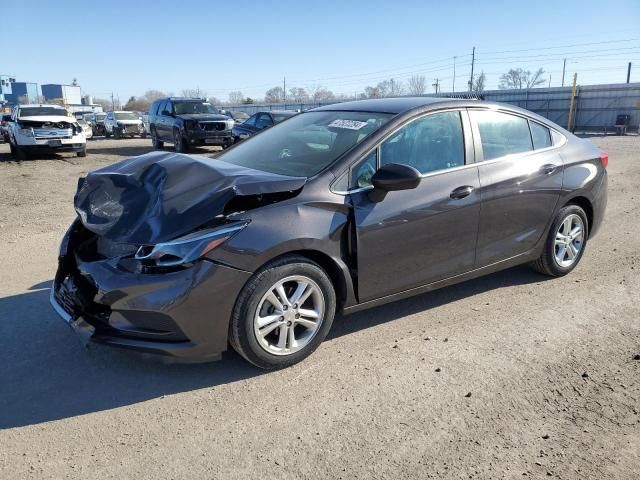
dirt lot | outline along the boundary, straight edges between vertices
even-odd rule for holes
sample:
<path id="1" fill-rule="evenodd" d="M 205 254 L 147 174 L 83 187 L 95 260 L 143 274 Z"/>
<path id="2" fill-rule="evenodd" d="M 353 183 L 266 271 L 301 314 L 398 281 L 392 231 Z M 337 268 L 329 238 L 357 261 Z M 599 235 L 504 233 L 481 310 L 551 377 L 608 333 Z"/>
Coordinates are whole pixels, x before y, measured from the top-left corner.
<path id="1" fill-rule="evenodd" d="M 199 478 L 332 478 L 492 478 L 637 479 L 640 475 L 640 359 L 640 268 L 640 137 L 591 139 L 610 153 L 610 195 L 606 223 L 589 245 L 580 266 L 569 276 L 550 280 L 521 267 L 337 320 L 330 338 L 304 363 L 276 373 L 261 373 L 230 352 L 220 362 L 197 365 L 176 365 L 124 351 L 91 345 L 87 349 L 48 306 L 48 288 L 54 274 L 58 242 L 73 216 L 72 199 L 78 177 L 92 169 L 150 150 L 150 140 L 91 141 L 87 158 L 66 157 L 16 163 L 10 159 L 7 145 L 0 145 L 0 463 L 0 478 Z"/>

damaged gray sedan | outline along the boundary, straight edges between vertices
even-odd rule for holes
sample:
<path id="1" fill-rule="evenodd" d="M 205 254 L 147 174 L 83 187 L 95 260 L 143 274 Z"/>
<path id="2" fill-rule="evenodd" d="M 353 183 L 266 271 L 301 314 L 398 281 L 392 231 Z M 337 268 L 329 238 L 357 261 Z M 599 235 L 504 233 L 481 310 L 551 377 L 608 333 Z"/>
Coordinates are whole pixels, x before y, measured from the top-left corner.
<path id="1" fill-rule="evenodd" d="M 577 265 L 602 221 L 607 199 L 607 154 L 545 119 L 519 108 L 485 102 L 420 98 L 402 98 L 340 103 L 300 114 L 258 134 L 213 159 L 170 153 L 149 153 L 93 172 L 80 181 L 74 202 L 78 216 L 63 239 L 51 299 L 54 309 L 75 329 L 96 342 L 199 361 L 218 357 L 229 345 L 254 365 L 268 369 L 286 367 L 310 355 L 326 337 L 337 312 L 349 313 L 524 263 L 550 276 L 564 276 Z"/>

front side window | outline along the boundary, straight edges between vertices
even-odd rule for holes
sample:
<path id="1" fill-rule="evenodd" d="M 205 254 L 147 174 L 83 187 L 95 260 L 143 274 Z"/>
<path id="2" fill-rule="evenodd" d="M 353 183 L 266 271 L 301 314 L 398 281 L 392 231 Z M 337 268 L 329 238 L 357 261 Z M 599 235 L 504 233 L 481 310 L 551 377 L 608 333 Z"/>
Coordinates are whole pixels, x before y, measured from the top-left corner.
<path id="1" fill-rule="evenodd" d="M 278 124 L 226 151 L 217 158 L 226 162 L 255 169 L 283 175 L 309 177 L 318 173 L 330 165 L 346 152 L 376 131 L 394 115 L 383 113 L 341 111 L 313 111 L 297 115 L 286 121 Z"/>
<path id="2" fill-rule="evenodd" d="M 546 127 L 536 122 L 530 121 L 530 125 L 533 144 L 534 149 L 536 150 L 549 147 L 552 145 L 551 140 L 550 130 Z"/>
<path id="3" fill-rule="evenodd" d="M 382 143 L 381 148 L 381 165 L 393 163 L 408 165 L 413 167 L 423 174 L 464 165 L 465 161 L 465 153 L 463 129 L 459 112 L 452 111 L 431 114 L 411 122 Z"/>
<path id="4" fill-rule="evenodd" d="M 525 118 L 505 113 L 488 110 L 470 110 L 471 119 L 476 123 L 480 134 L 484 160 L 490 160 L 508 155 L 531 151 L 533 148 L 528 122 Z"/>

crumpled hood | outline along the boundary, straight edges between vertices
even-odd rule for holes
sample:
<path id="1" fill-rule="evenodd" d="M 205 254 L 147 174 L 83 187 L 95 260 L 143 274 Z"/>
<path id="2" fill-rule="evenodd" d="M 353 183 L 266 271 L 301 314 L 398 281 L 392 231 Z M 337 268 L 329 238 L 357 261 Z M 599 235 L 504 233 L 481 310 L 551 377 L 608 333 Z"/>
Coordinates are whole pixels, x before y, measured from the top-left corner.
<path id="1" fill-rule="evenodd" d="M 86 229 L 115 242 L 142 244 L 152 244 L 170 240 L 190 232 L 212 220 L 223 212 L 226 205 L 233 197 L 294 191 L 300 189 L 306 182 L 306 178 L 284 176 L 238 166 L 219 160 L 174 153 L 154 152 L 126 160 L 90 173 L 80 181 L 74 200 L 75 208 Z"/>
<path id="2" fill-rule="evenodd" d="M 176 116 L 184 120 L 207 121 L 222 121 L 231 120 L 230 118 L 224 115 L 220 114 L 181 114 Z"/>
<path id="3" fill-rule="evenodd" d="M 37 122 L 41 122 L 46 123 L 46 122 L 53 123 L 67 122 L 71 124 L 77 123 L 75 118 L 63 115 L 42 115 L 40 116 L 25 116 L 18 118 L 18 122 L 27 121 Z"/>

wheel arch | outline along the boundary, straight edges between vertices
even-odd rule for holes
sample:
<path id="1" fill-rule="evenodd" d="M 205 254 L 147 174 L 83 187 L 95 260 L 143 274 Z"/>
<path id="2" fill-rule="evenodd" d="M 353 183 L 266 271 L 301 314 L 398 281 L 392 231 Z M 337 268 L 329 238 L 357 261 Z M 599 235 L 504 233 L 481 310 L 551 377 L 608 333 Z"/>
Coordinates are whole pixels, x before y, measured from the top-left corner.
<path id="1" fill-rule="evenodd" d="M 593 224 L 594 211 L 592 202 L 588 198 L 584 196 L 576 196 L 569 199 L 564 203 L 563 207 L 570 205 L 576 205 L 582 208 L 587 216 L 587 224 L 588 237 L 591 232 L 591 227 Z"/>

